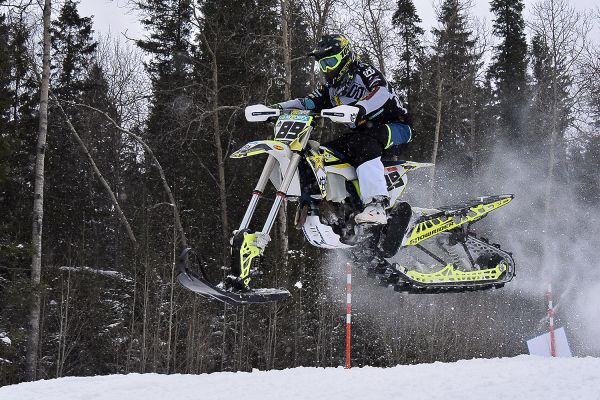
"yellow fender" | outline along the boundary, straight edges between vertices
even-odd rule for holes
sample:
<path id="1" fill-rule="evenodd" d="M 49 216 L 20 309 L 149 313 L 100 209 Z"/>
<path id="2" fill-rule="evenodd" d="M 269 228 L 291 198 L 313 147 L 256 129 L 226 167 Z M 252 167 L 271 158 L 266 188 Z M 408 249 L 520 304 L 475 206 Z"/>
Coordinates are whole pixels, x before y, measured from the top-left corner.
<path id="1" fill-rule="evenodd" d="M 291 158 L 291 151 L 288 145 L 278 141 L 272 140 L 251 141 L 238 150 L 230 155 L 230 158 L 243 158 L 267 153 L 272 155 L 277 158 Z"/>

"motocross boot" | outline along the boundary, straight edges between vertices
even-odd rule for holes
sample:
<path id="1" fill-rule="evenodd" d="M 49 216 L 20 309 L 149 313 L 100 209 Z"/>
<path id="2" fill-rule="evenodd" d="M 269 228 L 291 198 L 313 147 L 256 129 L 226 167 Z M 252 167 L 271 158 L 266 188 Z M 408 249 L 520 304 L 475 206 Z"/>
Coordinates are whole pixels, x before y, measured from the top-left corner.
<path id="1" fill-rule="evenodd" d="M 358 224 L 387 224 L 387 218 L 386 207 L 389 199 L 385 196 L 374 196 L 372 201 L 368 204 L 366 206 L 363 211 L 355 216 L 355 222 Z"/>

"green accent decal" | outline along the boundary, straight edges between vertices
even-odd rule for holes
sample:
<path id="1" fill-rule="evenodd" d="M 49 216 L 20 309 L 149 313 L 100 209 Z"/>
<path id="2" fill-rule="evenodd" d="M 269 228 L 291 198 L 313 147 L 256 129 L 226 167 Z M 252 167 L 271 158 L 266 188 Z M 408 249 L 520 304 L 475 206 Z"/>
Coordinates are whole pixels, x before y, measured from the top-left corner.
<path id="1" fill-rule="evenodd" d="M 359 182 L 358 180 L 354 180 L 352 181 L 351 181 L 356 191 L 356 192 L 360 198 L 360 193 L 361 193 L 360 191 Z"/>
<path id="2" fill-rule="evenodd" d="M 409 245 L 415 245 L 427 239 L 440 233 L 454 229 L 469 222 L 473 222 L 481 218 L 490 212 L 509 203 L 513 197 L 507 197 L 490 203 L 482 204 L 469 208 L 465 214 L 461 215 L 442 216 L 424 221 L 416 224 L 412 231 L 409 239 L 406 244 Z"/>
<path id="3" fill-rule="evenodd" d="M 391 145 L 392 134 L 390 126 L 387 124 L 385 124 L 386 127 L 388 131 L 388 140 L 385 149 L 388 149 Z"/>
<path id="4" fill-rule="evenodd" d="M 506 264 L 502 262 L 495 267 L 483 270 L 465 271 L 456 270 L 452 264 L 447 265 L 439 271 L 432 273 L 423 273 L 415 271 L 409 271 L 405 274 L 415 281 L 425 284 L 438 283 L 467 282 L 490 281 L 497 280 L 507 269 Z"/>
<path id="5" fill-rule="evenodd" d="M 239 254 L 240 256 L 240 262 L 241 270 L 240 277 L 247 286 L 250 281 L 249 275 L 252 262 L 254 258 L 260 254 L 260 250 L 254 243 L 256 239 L 256 235 L 251 233 L 244 233 L 244 241 L 241 246 Z"/>
<path id="6" fill-rule="evenodd" d="M 275 151 L 282 151 L 286 145 L 281 142 L 272 140 L 263 140 L 257 141 L 250 142 L 241 148 L 230 155 L 230 158 L 242 158 Z"/>

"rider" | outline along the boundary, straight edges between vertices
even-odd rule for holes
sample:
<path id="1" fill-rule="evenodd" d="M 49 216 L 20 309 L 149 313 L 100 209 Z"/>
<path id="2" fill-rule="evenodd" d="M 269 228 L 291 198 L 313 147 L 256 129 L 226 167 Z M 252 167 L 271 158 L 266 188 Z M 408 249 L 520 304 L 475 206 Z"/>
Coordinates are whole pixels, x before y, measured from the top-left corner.
<path id="1" fill-rule="evenodd" d="M 351 164 L 356 166 L 362 203 L 367 206 L 354 218 L 357 223 L 387 224 L 387 217 L 385 209 L 389 201 L 387 188 L 381 156 L 390 146 L 408 143 L 412 138 L 411 128 L 405 122 L 407 112 L 382 73 L 372 66 L 358 60 L 353 53 L 350 41 L 342 34 L 330 34 L 323 37 L 309 56 L 314 56 L 327 83 L 319 86 L 308 96 L 279 103 L 275 106 L 286 109 L 322 110 L 340 105 L 352 105 L 359 109 L 355 124 L 339 138 L 325 144 L 328 148 L 341 153 L 348 157 Z"/>

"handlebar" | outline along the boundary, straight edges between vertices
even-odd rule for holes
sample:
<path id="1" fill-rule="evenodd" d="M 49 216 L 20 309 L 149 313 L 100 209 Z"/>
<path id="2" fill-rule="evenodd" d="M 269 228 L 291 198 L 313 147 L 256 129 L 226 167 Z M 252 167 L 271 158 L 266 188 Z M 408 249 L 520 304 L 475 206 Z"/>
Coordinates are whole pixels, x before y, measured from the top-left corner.
<path id="1" fill-rule="evenodd" d="M 262 122 L 271 120 L 274 118 L 278 118 L 283 113 L 288 113 L 292 111 L 302 111 L 302 114 L 311 116 L 315 118 L 328 118 L 334 122 L 343 123 L 355 123 L 358 112 L 358 108 L 353 106 L 345 105 L 338 106 L 330 109 L 324 109 L 319 112 L 311 110 L 282 109 L 274 108 L 270 108 L 261 104 L 246 106 L 245 113 L 246 119 L 251 122 Z"/>

